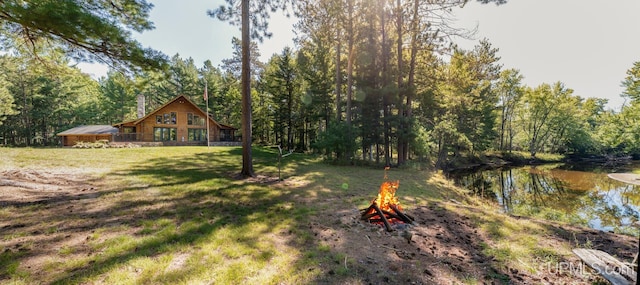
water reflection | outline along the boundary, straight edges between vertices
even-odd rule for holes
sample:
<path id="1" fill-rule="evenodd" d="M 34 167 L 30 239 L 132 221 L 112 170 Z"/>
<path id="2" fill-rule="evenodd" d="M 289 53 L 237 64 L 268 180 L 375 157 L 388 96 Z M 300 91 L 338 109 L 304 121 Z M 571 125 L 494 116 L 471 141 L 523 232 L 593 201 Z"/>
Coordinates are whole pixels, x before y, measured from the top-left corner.
<path id="1" fill-rule="evenodd" d="M 451 176 L 457 184 L 470 190 L 473 195 L 495 203 L 501 207 L 503 211 L 514 215 L 541 218 L 568 222 L 607 231 L 622 232 L 637 235 L 638 230 L 628 225 L 638 221 L 640 214 L 640 188 L 635 186 L 613 180 L 607 177 L 607 172 L 616 172 L 631 171 L 636 165 L 615 169 L 605 169 L 598 167 L 590 167 L 558 164 L 557 165 L 529 166 L 517 168 L 478 171 L 471 173 L 455 173 Z"/>

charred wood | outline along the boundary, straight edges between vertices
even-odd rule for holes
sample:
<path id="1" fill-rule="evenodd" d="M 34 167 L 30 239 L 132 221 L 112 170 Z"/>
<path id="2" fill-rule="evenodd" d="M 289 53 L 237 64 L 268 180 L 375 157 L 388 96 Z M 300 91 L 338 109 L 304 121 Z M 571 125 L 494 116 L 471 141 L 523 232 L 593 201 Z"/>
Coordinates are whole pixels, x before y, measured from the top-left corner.
<path id="1" fill-rule="evenodd" d="M 393 229 L 389 223 L 388 219 L 385 216 L 381 209 L 380 209 L 376 203 L 371 204 L 374 208 L 379 214 L 380 218 L 384 224 L 387 231 L 389 232 L 393 231 Z"/>
<path id="2" fill-rule="evenodd" d="M 398 215 L 402 217 L 402 221 L 403 220 L 408 223 L 413 224 L 413 222 L 415 219 L 405 214 L 401 211 L 395 206 L 394 205 L 390 205 L 391 209 L 395 211 Z"/>

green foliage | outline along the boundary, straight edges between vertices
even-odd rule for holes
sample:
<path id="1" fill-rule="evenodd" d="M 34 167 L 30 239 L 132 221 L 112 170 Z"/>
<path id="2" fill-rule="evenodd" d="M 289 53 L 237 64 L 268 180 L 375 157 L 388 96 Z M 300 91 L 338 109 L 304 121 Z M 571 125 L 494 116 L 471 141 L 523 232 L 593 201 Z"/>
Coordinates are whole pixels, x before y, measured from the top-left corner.
<path id="1" fill-rule="evenodd" d="M 348 134 L 353 131 L 347 124 L 343 122 L 329 124 L 331 126 L 324 132 L 320 133 L 318 140 L 313 146 L 315 150 L 326 155 L 329 158 L 334 158 L 340 160 L 349 160 L 351 159 L 345 156 L 349 150 L 353 150 L 357 148 L 356 142 L 348 139 Z"/>
<path id="2" fill-rule="evenodd" d="M 149 69 L 161 69 L 167 61 L 162 53 L 149 48 L 143 48 L 140 43 L 132 39 L 131 31 L 140 32 L 153 29 L 153 25 L 148 19 L 150 11 L 153 5 L 144 0 L 118 1 L 80 1 L 74 0 L 60 1 L 38 0 L 21 1 L 9 0 L 0 2 L 0 41 L 4 47 L 15 47 L 26 46 L 32 55 L 36 55 L 39 42 L 51 42 L 76 60 L 108 62 L 113 66 L 117 66 L 134 71 Z"/>
<path id="3" fill-rule="evenodd" d="M 100 91 L 102 96 L 101 105 L 101 109 L 103 113 L 102 120 L 107 123 L 114 124 L 134 119 L 136 118 L 136 95 L 134 88 L 133 81 L 122 73 L 114 71 L 110 71 L 105 79 L 104 77 L 100 79 Z"/>
<path id="4" fill-rule="evenodd" d="M 497 51 L 487 41 L 483 41 L 472 51 L 456 50 L 452 56 L 450 64 L 442 66 L 441 75 L 444 79 L 438 87 L 436 98 L 439 110 L 433 124 L 433 135 L 438 151 L 437 165 L 442 166 L 450 152 L 457 154 L 464 150 L 472 153 L 488 149 L 496 137 L 495 127 L 496 117 L 495 109 L 498 99 L 492 82 L 498 78 L 499 70 Z"/>
<path id="5" fill-rule="evenodd" d="M 499 97 L 499 103 L 500 121 L 498 125 L 499 129 L 499 137 L 498 150 L 513 150 L 513 139 L 517 133 L 517 129 L 513 125 L 515 118 L 515 110 L 524 92 L 522 84 L 523 77 L 518 70 L 512 69 L 508 69 L 500 72 L 500 77 L 496 85 L 496 91 Z"/>
<path id="6" fill-rule="evenodd" d="M 252 71 L 250 96 L 254 109 L 243 115 L 240 102 L 248 100 L 241 83 L 242 41 L 233 38 L 234 55 L 223 61 L 222 71 L 209 61 L 200 66 L 190 58 L 184 59 L 177 54 L 161 63 L 152 51 L 136 50 L 140 45 L 130 40 L 130 31 L 141 31 L 153 28 L 147 19 L 152 5 L 142 0 L 107 2 L 67 1 L 57 6 L 45 1 L 2 1 L 0 20 L 2 47 L 10 51 L 0 57 L 0 135 L 3 143 L 13 145 L 57 145 L 56 132 L 81 124 L 111 124 L 135 118 L 136 95 L 144 94 L 148 110 L 154 110 L 179 94 L 185 95 L 205 110 L 202 92 L 207 82 L 208 109 L 217 121 L 235 126 L 250 126 L 253 139 L 265 145 L 279 144 L 288 149 L 306 151 L 311 147 L 332 157 L 344 159 L 357 153 L 365 160 L 401 165 L 414 158 L 435 162 L 440 168 L 460 157 L 478 157 L 485 151 L 528 151 L 532 156 L 541 152 L 589 154 L 640 153 L 640 138 L 637 132 L 640 110 L 636 101 L 640 98 L 640 63 L 634 62 L 622 84 L 631 103 L 617 112 L 605 111 L 606 100 L 580 97 L 560 82 L 532 87 L 523 86 L 523 75 L 516 69 L 502 70 L 497 49 L 484 39 L 471 50 L 448 48 L 446 39 L 457 30 L 431 17 L 432 8 L 449 8 L 465 2 L 456 0 L 433 2 L 406 0 L 394 2 L 356 0 L 345 2 L 331 0 L 299 1 L 279 0 L 248 2 L 252 11 L 253 39 L 268 36 L 267 24 L 271 8 L 293 7 L 301 20 L 296 27 L 300 33 L 299 50 L 287 48 L 264 65 L 258 60 L 257 44 L 249 41 Z M 124 65 L 138 72 L 134 75 L 114 71 L 97 81 L 69 66 L 71 58 L 83 60 L 105 60 Z M 225 5 L 208 13 L 233 24 L 240 24 L 240 8 L 235 1 L 228 0 Z M 349 113 L 350 128 L 332 120 L 342 120 Z M 164 70 L 150 70 L 132 65 L 151 67 L 165 66 Z M 25 6 L 33 7 L 33 15 L 25 15 Z M 451 57 L 437 58 L 445 49 Z M 76 50 L 70 48 L 80 43 L 88 45 Z M 115 43 L 123 43 L 115 54 L 113 48 Z M 20 25 L 18 20 L 30 20 L 28 24 Z M 95 51 L 97 45 L 106 50 Z"/>
<path id="7" fill-rule="evenodd" d="M 250 4 L 249 13 L 251 16 L 249 20 L 251 25 L 250 38 L 262 41 L 264 37 L 270 38 L 272 34 L 268 30 L 268 20 L 270 17 L 270 12 L 274 12 L 278 10 L 285 10 L 290 1 L 293 4 L 293 0 L 270 0 L 266 1 L 254 1 L 246 2 Z M 231 24 L 240 26 L 242 22 L 240 4 L 235 0 L 225 0 L 227 5 L 221 5 L 216 9 L 207 11 L 208 15 L 217 18 L 222 21 L 227 21 Z"/>
<path id="8" fill-rule="evenodd" d="M 11 115 L 6 117 L 4 124 L 0 126 L 0 137 L 4 137 L 4 143 L 14 145 L 56 145 L 58 140 L 55 134 L 74 125 L 91 123 L 96 116 L 98 92 L 98 84 L 87 75 L 82 73 L 76 68 L 68 67 L 68 61 L 58 50 L 45 46 L 40 46 L 40 59 L 34 59 L 29 56 L 18 51 L 14 54 L 3 55 L 0 59 L 0 65 L 6 72 L 0 75 L 0 79 L 7 83 L 0 88 L 0 93 L 9 93 L 13 100 L 5 98 L 6 104 L 0 108 L 10 108 Z"/>
<path id="9" fill-rule="evenodd" d="M 233 76 L 237 80 L 239 81 L 241 77 L 242 64 L 242 49 L 241 40 L 234 36 L 231 41 L 233 49 L 232 57 L 227 59 L 223 59 L 221 69 Z M 259 59 L 261 55 L 257 44 L 255 41 L 251 41 L 250 46 L 250 56 L 251 68 L 252 80 L 256 81 L 262 73 L 264 68 L 264 65 Z"/>
<path id="10" fill-rule="evenodd" d="M 301 104 L 303 99 L 300 92 L 301 84 L 300 78 L 293 53 L 290 48 L 285 48 L 281 54 L 273 56 L 267 64 L 261 83 L 271 101 L 271 105 L 273 125 L 273 129 L 276 139 L 275 143 L 288 150 L 292 150 L 295 148 L 294 141 L 294 137 L 300 138 L 300 131 L 304 126 L 305 118 Z M 302 151 L 306 148 L 303 144 Z"/>
<path id="11" fill-rule="evenodd" d="M 5 74 L 0 74 L 0 127 L 3 123 L 3 122 L 8 116 L 16 114 L 17 112 L 15 109 L 14 98 L 9 89 L 11 83 L 7 79 Z"/>
<path id="12" fill-rule="evenodd" d="M 567 147 L 570 152 L 577 153 L 582 155 L 593 154 L 600 154 L 605 147 L 597 139 L 598 129 L 603 123 L 603 118 L 605 111 L 606 99 L 588 98 L 579 104 L 579 108 L 577 116 L 577 121 L 578 128 L 572 131 L 567 140 Z"/>
<path id="13" fill-rule="evenodd" d="M 225 78 L 222 73 L 221 70 L 214 66 L 210 59 L 204 62 L 203 67 L 198 70 L 201 80 L 206 82 L 208 98 L 208 108 L 214 119 L 218 120 L 220 122 L 234 126 L 240 126 L 238 111 L 234 115 L 233 109 L 238 109 L 236 104 L 231 104 L 231 102 L 237 102 L 237 98 L 227 98 L 228 94 L 224 90 L 224 84 Z M 191 98 L 192 102 L 204 102 L 203 91 L 196 88 L 195 93 Z M 206 109 L 204 105 L 201 108 Z M 205 89 L 203 85 L 201 89 Z"/>
<path id="14" fill-rule="evenodd" d="M 411 142 L 414 152 L 419 158 L 423 160 L 429 157 L 432 152 L 434 147 L 433 143 L 432 132 L 428 131 L 425 127 L 419 124 L 414 124 L 412 133 L 416 134 Z"/>
<path id="15" fill-rule="evenodd" d="M 580 106 L 582 99 L 573 95 L 573 90 L 565 87 L 563 83 L 557 81 L 553 86 L 548 84 L 542 84 L 534 89 L 528 88 L 525 92 L 518 114 L 519 123 L 522 128 L 522 146 L 527 149 L 533 157 L 539 152 L 553 152 L 566 151 L 567 141 L 571 138 L 575 139 L 580 136 L 581 129 L 581 125 L 579 116 Z"/>
<path id="16" fill-rule="evenodd" d="M 640 61 L 637 62 L 634 62 L 632 67 L 626 73 L 627 75 L 622 83 L 622 87 L 625 88 L 622 95 L 623 96 L 631 99 L 632 103 L 640 102 Z"/>
<path id="17" fill-rule="evenodd" d="M 201 79 L 201 72 L 208 71 L 212 69 L 206 66 L 202 71 L 197 68 L 192 58 L 184 59 L 177 54 L 171 58 L 168 69 L 163 72 L 152 71 L 144 72 L 129 80 L 135 80 L 128 85 L 132 93 L 134 99 L 138 93 L 145 94 L 148 109 L 154 110 L 179 95 L 184 95 L 204 108 L 203 96 L 204 90 L 204 83 Z M 216 88 L 215 80 L 208 82 L 211 87 Z M 211 92 L 211 97 L 215 97 L 215 92 Z M 130 104 L 135 105 L 135 99 Z"/>
<path id="18" fill-rule="evenodd" d="M 328 123 L 333 116 L 334 112 L 333 105 L 334 99 L 332 95 L 333 86 L 332 85 L 333 81 L 330 64 L 331 49 L 322 39 L 314 38 L 312 40 L 303 42 L 300 50 L 297 54 L 296 62 L 301 77 L 304 79 L 303 86 L 305 93 L 302 102 L 304 103 L 303 108 L 307 109 L 307 111 L 311 119 L 319 124 Z M 317 135 L 313 134 L 314 138 Z"/>
<path id="19" fill-rule="evenodd" d="M 606 153 L 613 154 L 636 154 L 640 153 L 640 135 L 637 130 L 638 126 L 636 122 L 640 122 L 640 104 L 632 104 L 629 106 L 625 106 L 620 113 L 615 113 L 609 112 L 604 114 L 602 121 L 603 121 L 597 130 L 597 139 L 602 145 Z"/>
<path id="20" fill-rule="evenodd" d="M 172 58 L 171 67 L 167 73 L 152 71 L 145 71 L 133 77 L 120 71 L 111 70 L 106 77 L 95 80 L 74 67 L 69 67 L 68 58 L 57 49 L 42 44 L 39 59 L 34 59 L 27 53 L 6 54 L 0 57 L 0 65 L 5 72 L 0 74 L 0 81 L 5 82 L 0 87 L 0 122 L 7 120 L 5 125 L 0 124 L 0 137 L 5 138 L 1 142 L 11 145 L 57 145 L 59 141 L 56 133 L 78 125 L 97 124 L 114 124 L 136 118 L 136 96 L 140 94 L 145 95 L 147 112 L 156 109 L 179 94 L 185 95 L 204 109 L 204 79 L 208 81 L 210 111 L 219 122 L 236 126 L 240 125 L 239 94 L 236 81 L 231 77 L 226 77 L 208 61 L 199 70 L 192 59 L 183 60 L 177 55 Z"/>

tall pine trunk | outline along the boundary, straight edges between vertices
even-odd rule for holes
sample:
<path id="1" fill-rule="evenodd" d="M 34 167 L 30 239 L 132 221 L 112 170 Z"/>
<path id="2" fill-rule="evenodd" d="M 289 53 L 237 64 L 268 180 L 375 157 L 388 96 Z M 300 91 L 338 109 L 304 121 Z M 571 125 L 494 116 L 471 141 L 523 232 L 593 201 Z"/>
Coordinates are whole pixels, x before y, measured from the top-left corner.
<path id="1" fill-rule="evenodd" d="M 389 84 L 389 75 L 390 47 L 388 43 L 386 28 L 386 16 L 384 8 L 384 0 L 381 0 L 381 23 L 382 45 L 382 74 L 383 118 L 383 129 L 384 127 L 383 136 L 384 134 L 383 142 L 385 166 L 391 166 L 390 137 L 390 128 L 389 124 L 390 116 L 390 102 L 389 98 L 390 94 L 386 91 Z"/>
<path id="2" fill-rule="evenodd" d="M 402 0 L 397 0 L 396 13 L 397 43 L 397 83 L 398 111 L 398 115 L 400 118 L 396 131 L 397 137 L 397 161 L 398 165 L 404 164 L 404 158 L 402 155 L 404 152 L 404 139 L 405 125 L 404 121 L 405 111 L 404 101 L 403 66 L 403 17 Z"/>
<path id="3" fill-rule="evenodd" d="M 242 165 L 241 176 L 250 177 L 254 176 L 254 173 L 252 161 L 252 152 L 251 148 L 252 144 L 251 106 L 250 65 L 250 41 L 249 18 L 249 0 L 242 0 L 241 6 L 242 28 L 242 72 L 241 76 L 242 94 L 242 117 L 241 121 L 242 125 Z"/>
<path id="4" fill-rule="evenodd" d="M 352 124 L 352 106 L 353 84 L 353 62 L 355 58 L 354 41 L 354 31 L 353 14 L 354 10 L 353 3 L 354 0 L 348 0 L 348 17 L 349 15 L 347 31 L 348 35 L 347 46 L 348 51 L 347 72 L 347 92 L 346 113 L 347 135 L 347 141 L 353 141 Z M 350 146 L 347 150 L 347 159 L 352 160 L 354 151 Z"/>
<path id="5" fill-rule="evenodd" d="M 406 110 L 405 115 L 405 128 L 403 142 L 403 152 L 398 156 L 402 156 L 403 162 L 408 160 L 409 141 L 407 135 L 411 133 L 412 123 L 412 102 L 415 91 L 415 74 L 418 48 L 419 18 L 419 0 L 414 0 L 413 15 L 411 26 L 411 43 L 410 58 L 408 79 L 406 93 L 406 102 L 405 106 Z"/>
<path id="6" fill-rule="evenodd" d="M 287 150 L 292 150 L 293 148 L 293 132 L 294 128 L 293 121 L 293 92 L 291 84 L 293 83 L 289 82 L 287 88 L 288 97 L 287 100 L 288 101 L 287 106 L 287 126 L 288 124 L 287 133 Z"/>
<path id="7" fill-rule="evenodd" d="M 341 107 L 341 91 L 342 85 L 341 62 L 341 30 L 338 25 L 336 29 L 337 30 L 336 45 L 336 50 L 335 69 L 336 67 L 335 76 L 335 92 L 336 96 L 335 100 L 336 110 L 336 118 L 338 123 L 342 120 Z"/>

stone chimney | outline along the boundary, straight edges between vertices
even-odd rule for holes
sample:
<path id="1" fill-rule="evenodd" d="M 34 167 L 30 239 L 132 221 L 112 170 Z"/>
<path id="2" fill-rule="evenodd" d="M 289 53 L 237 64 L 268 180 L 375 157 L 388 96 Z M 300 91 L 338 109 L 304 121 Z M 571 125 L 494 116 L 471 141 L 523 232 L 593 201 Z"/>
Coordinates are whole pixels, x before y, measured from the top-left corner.
<path id="1" fill-rule="evenodd" d="M 146 115 L 145 106 L 145 96 L 142 94 L 138 94 L 137 97 L 137 118 L 139 119 L 145 116 Z"/>

